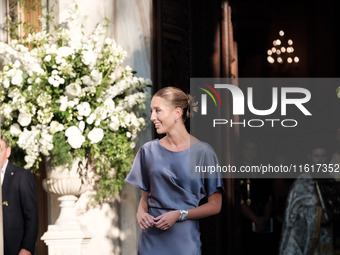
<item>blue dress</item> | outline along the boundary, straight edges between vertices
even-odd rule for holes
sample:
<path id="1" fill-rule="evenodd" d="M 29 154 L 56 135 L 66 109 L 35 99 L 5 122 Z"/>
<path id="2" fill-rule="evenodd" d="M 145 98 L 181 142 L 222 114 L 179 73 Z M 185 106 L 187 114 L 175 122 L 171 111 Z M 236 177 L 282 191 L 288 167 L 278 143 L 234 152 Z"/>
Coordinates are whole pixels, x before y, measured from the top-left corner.
<path id="1" fill-rule="evenodd" d="M 195 178 L 191 176 L 190 163 L 202 165 L 214 165 L 219 164 L 214 150 L 206 143 L 200 142 L 183 151 L 176 152 L 168 150 L 161 145 L 160 141 L 157 139 L 149 142 L 143 145 L 138 152 L 134 161 L 131 171 L 126 179 L 127 182 L 142 190 L 149 192 L 148 202 L 149 212 L 152 216 L 156 217 L 171 210 L 188 209 L 193 208 L 198 206 L 201 199 L 214 193 L 223 188 L 222 180 L 217 176 L 214 178 Z M 180 255 L 184 254 L 189 255 L 201 255 L 201 244 L 198 220 L 188 220 L 181 222 L 176 222 L 172 227 L 167 230 L 161 230 L 155 227 L 140 232 L 138 248 L 138 254 L 143 255 Z"/>

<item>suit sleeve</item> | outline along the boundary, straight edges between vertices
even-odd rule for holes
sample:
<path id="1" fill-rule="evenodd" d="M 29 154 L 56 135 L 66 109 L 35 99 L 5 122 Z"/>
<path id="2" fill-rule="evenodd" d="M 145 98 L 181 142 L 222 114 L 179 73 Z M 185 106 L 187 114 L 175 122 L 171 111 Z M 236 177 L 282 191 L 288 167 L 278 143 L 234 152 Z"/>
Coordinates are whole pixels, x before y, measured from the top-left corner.
<path id="1" fill-rule="evenodd" d="M 36 241 L 38 233 L 38 205 L 36 195 L 36 189 L 34 180 L 32 175 L 29 171 L 25 170 L 20 182 L 20 197 L 22 209 L 24 220 L 24 234 L 22 243 L 21 248 L 28 250 L 33 254 L 36 245 Z"/>

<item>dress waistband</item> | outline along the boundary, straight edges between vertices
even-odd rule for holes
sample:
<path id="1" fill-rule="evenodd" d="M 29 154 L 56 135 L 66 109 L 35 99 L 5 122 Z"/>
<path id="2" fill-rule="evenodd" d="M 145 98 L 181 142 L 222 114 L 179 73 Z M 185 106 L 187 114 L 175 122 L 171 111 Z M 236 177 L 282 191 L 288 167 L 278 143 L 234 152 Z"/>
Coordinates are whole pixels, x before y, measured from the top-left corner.
<path id="1" fill-rule="evenodd" d="M 163 208 L 151 206 L 148 207 L 150 208 L 162 210 L 172 211 L 174 210 L 178 210 L 180 209 L 168 208 Z"/>

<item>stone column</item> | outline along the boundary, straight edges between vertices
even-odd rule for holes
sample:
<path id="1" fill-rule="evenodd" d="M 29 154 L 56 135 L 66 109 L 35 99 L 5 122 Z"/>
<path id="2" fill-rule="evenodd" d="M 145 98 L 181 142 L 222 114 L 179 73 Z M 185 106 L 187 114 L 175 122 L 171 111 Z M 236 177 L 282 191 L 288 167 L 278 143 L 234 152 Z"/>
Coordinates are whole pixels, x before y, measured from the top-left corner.
<path id="1" fill-rule="evenodd" d="M 152 12 L 152 0 L 115 0 L 114 3 L 113 37 L 119 45 L 120 45 L 128 52 L 128 56 L 126 60 L 126 64 L 131 66 L 133 70 L 137 71 L 137 76 L 151 79 L 151 34 Z M 119 219 L 122 237 L 121 244 L 121 255 L 137 254 L 138 239 L 140 228 L 137 223 L 136 217 L 137 209 L 141 196 L 141 192 L 130 184 L 127 184 L 120 194 L 121 199 L 119 211 Z M 150 124 L 148 129 L 139 135 L 139 142 L 136 149 L 148 141 L 152 140 Z M 147 103 L 145 115 L 149 116 L 149 106 Z M 150 117 L 146 117 L 147 122 Z"/>

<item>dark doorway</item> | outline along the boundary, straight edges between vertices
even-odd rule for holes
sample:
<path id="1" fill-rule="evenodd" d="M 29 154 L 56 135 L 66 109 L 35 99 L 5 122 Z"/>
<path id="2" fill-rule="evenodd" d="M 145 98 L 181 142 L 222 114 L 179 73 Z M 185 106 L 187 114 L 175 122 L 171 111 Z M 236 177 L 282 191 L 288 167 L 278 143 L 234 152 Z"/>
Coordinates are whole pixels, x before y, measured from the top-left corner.
<path id="1" fill-rule="evenodd" d="M 178 87 L 190 94 L 190 78 L 209 77 L 237 77 L 237 57 L 236 44 L 233 39 L 231 19 L 231 10 L 227 1 L 219 0 L 208 1 L 204 0 L 153 0 L 153 7 L 153 87 L 154 92 L 165 86 L 173 86 Z M 237 233 L 235 233 L 235 206 L 234 183 L 231 178 L 225 181 L 226 190 L 221 214 L 200 221 L 202 246 L 202 254 L 237 254 Z M 238 129 L 228 132 L 228 146 L 235 148 L 238 138 Z M 235 158 L 233 154 L 235 150 L 228 150 L 224 156 L 231 160 Z"/>

